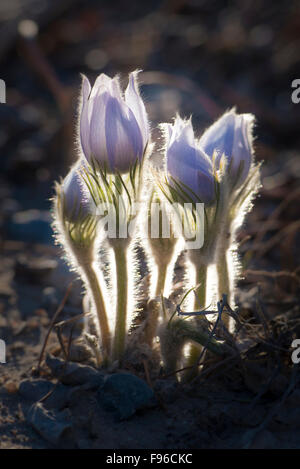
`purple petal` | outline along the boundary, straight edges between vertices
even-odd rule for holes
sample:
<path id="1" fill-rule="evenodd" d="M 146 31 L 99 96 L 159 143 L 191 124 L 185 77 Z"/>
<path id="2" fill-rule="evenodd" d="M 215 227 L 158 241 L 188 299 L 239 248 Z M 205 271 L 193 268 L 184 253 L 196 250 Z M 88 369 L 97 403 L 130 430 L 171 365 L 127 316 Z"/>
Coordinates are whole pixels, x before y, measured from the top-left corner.
<path id="1" fill-rule="evenodd" d="M 90 124 L 90 142 L 91 154 L 99 163 L 103 163 L 107 162 L 107 149 L 106 144 L 105 121 L 105 117 L 107 110 L 107 106 L 109 95 L 107 92 L 103 92 L 103 88 L 98 88 L 98 94 L 94 97 L 93 102 L 91 119 Z"/>
<path id="2" fill-rule="evenodd" d="M 110 95 L 120 101 L 123 101 L 124 99 L 122 91 L 120 85 L 119 79 L 116 75 L 111 81 L 109 91 Z"/>
<path id="3" fill-rule="evenodd" d="M 108 90 L 109 90 L 112 79 L 105 74 L 103 73 L 101 73 L 96 79 L 91 92 L 91 99 L 95 97 L 98 93 L 99 88 L 105 88 Z"/>
<path id="4" fill-rule="evenodd" d="M 243 165 L 242 172 L 239 176 L 239 186 L 245 180 L 248 174 L 251 165 L 252 157 L 252 130 L 254 121 L 254 117 L 250 114 L 237 115 L 236 119 L 235 134 L 232 154 L 231 163 L 231 172 L 234 178 L 238 174 L 241 162 Z"/>
<path id="5" fill-rule="evenodd" d="M 88 108 L 88 99 L 91 91 L 91 87 L 88 79 L 83 75 L 82 90 L 82 103 L 80 119 L 80 138 L 82 149 L 86 158 L 88 159 L 90 154 L 89 137 L 89 131 Z"/>
<path id="6" fill-rule="evenodd" d="M 236 115 L 234 111 L 229 111 L 231 112 L 226 113 L 220 118 L 211 126 L 207 130 L 200 139 L 199 144 L 206 154 L 212 158 L 214 151 L 216 151 L 220 158 L 224 153 L 228 158 L 231 158 L 233 146 L 234 139 L 235 125 L 235 117 Z"/>
<path id="7" fill-rule="evenodd" d="M 106 143 L 108 159 L 108 163 L 111 170 L 117 169 L 121 172 L 125 172 L 129 170 L 131 165 L 135 162 L 137 158 L 141 158 L 143 153 L 143 147 L 142 134 L 132 111 L 123 102 L 111 97 L 108 99 L 105 118 L 105 125 Z"/>
<path id="8" fill-rule="evenodd" d="M 140 128 L 143 138 L 143 142 L 144 148 L 149 140 L 149 125 L 147 116 L 144 104 L 139 92 L 137 84 L 137 76 L 138 72 L 132 72 L 129 76 L 129 82 L 125 92 L 125 99 L 126 103 L 133 113 Z"/>
<path id="9" fill-rule="evenodd" d="M 209 159 L 202 150 L 188 144 L 186 140 L 187 134 L 183 130 L 183 138 L 178 137 L 170 146 L 167 151 L 167 168 L 169 175 L 191 189 L 203 202 L 207 202 L 211 201 L 214 195 L 214 181 L 212 173 L 211 161 Z"/>

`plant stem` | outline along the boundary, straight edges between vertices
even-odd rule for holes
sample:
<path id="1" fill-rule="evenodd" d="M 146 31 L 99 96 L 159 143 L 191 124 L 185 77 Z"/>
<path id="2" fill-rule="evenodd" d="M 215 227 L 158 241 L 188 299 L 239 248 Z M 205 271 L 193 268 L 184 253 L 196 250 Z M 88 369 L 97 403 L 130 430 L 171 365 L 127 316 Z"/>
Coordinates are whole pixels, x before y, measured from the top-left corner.
<path id="1" fill-rule="evenodd" d="M 195 264 L 196 272 L 196 285 L 200 284 L 199 288 L 195 292 L 197 295 L 194 306 L 195 310 L 200 309 L 198 308 L 204 309 L 206 306 L 206 288 L 207 268 L 207 264 L 201 264 L 199 265 Z M 201 346 L 199 345 L 191 344 L 188 358 L 185 366 L 194 366 L 196 367 L 190 369 L 185 372 L 183 377 L 184 381 L 188 381 L 195 377 L 198 373 L 198 369 L 196 365 L 198 359 L 201 352 Z"/>
<path id="2" fill-rule="evenodd" d="M 194 292 L 197 294 L 197 298 L 195 298 L 195 309 L 200 309 L 198 308 L 204 309 L 206 306 L 206 288 L 207 282 L 206 284 L 207 276 L 207 266 L 206 264 L 202 264 L 198 266 L 196 264 L 196 285 L 200 284 L 199 288 Z"/>
<path id="3" fill-rule="evenodd" d="M 126 329 L 127 309 L 128 272 L 127 271 L 127 244 L 117 242 L 112 244 L 113 249 L 114 251 L 116 267 L 116 289 L 117 301 L 116 312 L 115 333 L 113 347 L 113 359 L 121 361 L 123 357 L 125 348 Z"/>
<path id="4" fill-rule="evenodd" d="M 227 257 L 226 254 L 226 250 L 223 250 L 219 256 L 217 265 L 218 283 L 218 291 L 219 301 L 224 293 L 228 296 L 228 302 L 230 306 L 230 286 Z M 222 319 L 227 329 L 229 329 L 230 321 L 230 317 L 226 314 Z"/>
<path id="5" fill-rule="evenodd" d="M 158 274 L 156 288 L 155 297 L 162 295 L 160 294 L 164 295 L 164 291 L 167 274 L 168 267 L 168 263 L 164 263 L 161 265 L 162 264 L 157 264 Z"/>
<path id="6" fill-rule="evenodd" d="M 158 301 L 155 299 L 148 301 L 147 307 L 147 311 L 148 313 L 147 318 L 144 324 L 144 342 L 150 346 L 151 347 L 152 347 L 154 338 L 157 334 L 157 330 L 158 320 L 162 308 L 161 301 Z"/>
<path id="7" fill-rule="evenodd" d="M 105 304 L 101 289 L 97 275 L 93 266 L 93 260 L 92 251 L 91 247 L 87 248 L 78 248 L 74 251 L 80 266 L 86 278 L 86 282 L 90 290 L 92 296 L 96 311 L 99 325 L 102 344 L 103 349 L 104 361 L 107 361 L 110 355 L 111 340 Z"/>

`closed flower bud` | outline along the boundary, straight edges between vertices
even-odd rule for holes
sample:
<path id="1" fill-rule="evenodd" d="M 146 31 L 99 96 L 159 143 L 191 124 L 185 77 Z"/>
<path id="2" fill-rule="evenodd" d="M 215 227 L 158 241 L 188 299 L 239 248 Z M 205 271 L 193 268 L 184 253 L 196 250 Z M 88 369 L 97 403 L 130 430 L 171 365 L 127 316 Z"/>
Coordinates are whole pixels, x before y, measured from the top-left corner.
<path id="1" fill-rule="evenodd" d="M 218 168 L 222 155 L 224 155 L 228 163 L 228 171 L 231 179 L 235 184 L 240 185 L 244 182 L 248 175 L 252 160 L 253 149 L 252 146 L 252 132 L 254 121 L 254 116 L 250 114 L 236 114 L 235 110 L 231 110 L 225 114 L 220 118 L 204 133 L 199 142 L 204 152 L 212 158 L 215 154 L 215 165 Z"/>
<path id="2" fill-rule="evenodd" d="M 186 121 L 177 116 L 173 125 L 169 124 L 164 125 L 167 143 L 166 141 L 167 170 L 169 178 L 174 179 L 177 183 L 181 184 L 183 188 L 194 202 L 200 202 L 209 203 L 213 201 L 215 197 L 214 180 L 212 169 L 212 164 L 211 160 L 199 146 L 199 142 L 195 139 L 191 121 Z"/>
<path id="3" fill-rule="evenodd" d="M 81 162 L 72 168 L 71 169 L 65 178 L 61 186 L 61 194 L 63 197 L 62 204 L 63 202 L 63 215 L 65 219 L 71 222 L 76 222 L 84 218 L 92 213 L 92 204 L 90 196 L 85 184 L 80 174 L 80 167 L 83 166 Z"/>
<path id="4" fill-rule="evenodd" d="M 92 89 L 87 78 L 83 76 L 82 93 L 82 104 L 80 120 L 80 137 L 82 149 L 86 159 L 90 162 L 94 159 L 101 167 L 106 167 L 109 172 L 116 172 L 127 173 L 135 162 L 142 159 L 149 139 L 149 125 L 143 101 L 139 94 L 137 82 L 137 71 L 129 74 L 129 82 L 124 95 L 121 90 L 118 77 L 110 78 L 104 74 L 99 75 Z"/>

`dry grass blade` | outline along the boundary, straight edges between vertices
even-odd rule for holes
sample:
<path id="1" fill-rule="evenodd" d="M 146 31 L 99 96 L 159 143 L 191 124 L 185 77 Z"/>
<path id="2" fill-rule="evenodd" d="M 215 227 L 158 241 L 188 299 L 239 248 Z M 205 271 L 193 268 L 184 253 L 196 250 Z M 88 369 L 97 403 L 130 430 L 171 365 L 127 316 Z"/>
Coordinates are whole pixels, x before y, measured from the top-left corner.
<path id="1" fill-rule="evenodd" d="M 73 285 L 72 281 L 68 286 L 65 294 L 54 315 L 51 321 L 45 338 L 41 352 L 39 358 L 37 369 L 37 371 L 39 371 L 43 358 L 44 354 L 50 334 L 55 324 L 57 318 L 62 311 L 69 296 Z"/>

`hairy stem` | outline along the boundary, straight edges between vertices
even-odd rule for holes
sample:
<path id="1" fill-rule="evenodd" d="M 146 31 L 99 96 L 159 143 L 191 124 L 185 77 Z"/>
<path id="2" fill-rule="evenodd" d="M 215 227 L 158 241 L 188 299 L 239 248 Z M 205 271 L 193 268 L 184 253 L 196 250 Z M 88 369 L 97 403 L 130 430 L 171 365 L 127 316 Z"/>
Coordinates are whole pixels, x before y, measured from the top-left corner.
<path id="1" fill-rule="evenodd" d="M 201 284 L 195 292 L 197 295 L 194 306 L 195 311 L 200 308 L 203 309 L 206 307 L 206 289 L 207 267 L 207 264 L 195 265 L 196 269 L 196 285 Z M 191 344 L 188 358 L 185 366 L 195 366 L 193 368 L 186 370 L 183 377 L 184 381 L 188 381 L 195 377 L 198 373 L 198 369 L 196 366 L 197 361 L 201 352 L 201 345 Z"/>
<path id="2" fill-rule="evenodd" d="M 206 306 L 206 291 L 207 269 L 207 265 L 205 264 L 201 264 L 200 266 L 196 266 L 196 285 L 199 285 L 198 289 L 195 292 L 197 296 L 195 299 L 195 309 L 200 309 L 198 308 L 204 309 Z"/>
<path id="3" fill-rule="evenodd" d="M 220 253 L 217 264 L 218 284 L 218 294 L 219 300 L 221 299 L 223 294 L 227 294 L 229 304 L 230 306 L 230 283 L 226 250 L 224 250 Z M 222 319 L 227 329 L 229 329 L 230 323 L 230 317 L 226 314 Z"/>
<path id="4" fill-rule="evenodd" d="M 160 294 L 164 295 L 164 292 L 167 274 L 168 268 L 168 263 L 163 263 L 165 264 L 157 264 L 158 274 L 156 286 L 156 290 L 155 295 L 156 297 L 162 295 Z"/>
<path id="5" fill-rule="evenodd" d="M 128 289 L 127 255 L 127 247 L 122 243 L 114 243 L 113 248 L 115 257 L 116 269 L 116 291 L 117 299 L 116 314 L 115 331 L 113 347 L 113 359 L 121 361 L 124 355 L 126 335 L 126 329 Z"/>
<path id="6" fill-rule="evenodd" d="M 103 349 L 103 353 L 104 361 L 106 362 L 110 355 L 111 340 L 105 304 L 101 289 L 97 275 L 93 266 L 93 261 L 92 250 L 90 247 L 86 248 L 77 248 L 74 252 L 85 277 L 87 285 L 91 293 L 97 315 L 100 331 L 101 340 Z"/>

